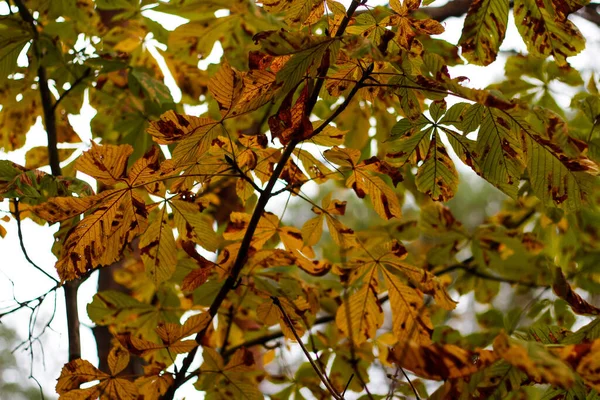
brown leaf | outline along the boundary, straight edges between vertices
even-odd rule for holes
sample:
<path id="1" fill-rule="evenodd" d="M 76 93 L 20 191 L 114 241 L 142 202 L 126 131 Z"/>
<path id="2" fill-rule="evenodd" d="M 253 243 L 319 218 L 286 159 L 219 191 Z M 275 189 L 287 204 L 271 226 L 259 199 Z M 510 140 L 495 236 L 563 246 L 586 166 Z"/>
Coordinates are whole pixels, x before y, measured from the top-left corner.
<path id="1" fill-rule="evenodd" d="M 426 379 L 443 380 L 461 378 L 467 377 L 484 368 L 490 365 L 499 358 L 494 352 L 488 350 L 478 349 L 472 351 L 466 350 L 458 346 L 450 344 L 439 344 L 435 343 L 423 344 L 410 340 L 408 341 L 402 341 L 394 346 L 390 351 L 388 355 L 388 361 L 392 362 L 403 368 L 407 369 L 418 376 Z"/>
<path id="2" fill-rule="evenodd" d="M 600 314 L 600 308 L 597 307 L 589 303 L 576 293 L 567 281 L 562 271 L 562 269 L 557 267 L 555 270 L 555 279 L 553 285 L 553 289 L 556 295 L 566 301 L 574 312 L 581 315 L 596 315 Z"/>

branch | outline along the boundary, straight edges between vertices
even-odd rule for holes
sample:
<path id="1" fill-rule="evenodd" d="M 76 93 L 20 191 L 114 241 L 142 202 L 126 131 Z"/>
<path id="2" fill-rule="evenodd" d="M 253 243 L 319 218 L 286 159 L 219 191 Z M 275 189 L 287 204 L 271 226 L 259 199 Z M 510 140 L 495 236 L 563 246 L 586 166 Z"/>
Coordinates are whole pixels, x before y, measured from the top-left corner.
<path id="1" fill-rule="evenodd" d="M 39 87 L 44 118 L 43 119 L 46 129 L 48 144 L 49 163 L 52 175 L 57 176 L 62 175 L 61 171 L 57 145 L 57 126 L 55 113 L 55 109 L 48 83 L 47 72 L 41 61 L 43 56 L 39 43 L 39 34 L 36 22 L 29 10 L 22 0 L 13 0 L 16 6 L 22 19 L 30 25 L 33 36 L 33 45 L 35 50 L 35 54 L 39 64 L 37 71 L 39 82 Z M 69 338 L 69 361 L 80 358 L 81 354 L 81 350 L 79 326 L 80 326 L 77 301 L 77 291 L 81 281 L 70 281 L 65 283 L 64 288 L 65 294 L 67 321 L 67 327 Z"/>
<path id="2" fill-rule="evenodd" d="M 344 398 L 331 386 L 329 381 L 325 375 L 325 372 L 320 370 L 320 369 L 312 358 L 309 352 L 303 343 L 301 338 L 298 334 L 294 327 L 293 323 L 277 297 L 273 296 L 271 298 L 273 302 L 279 309 L 283 315 L 286 323 L 292 332 L 297 341 L 309 362 L 325 386 L 330 392 L 334 398 L 340 400 Z"/>
<path id="3" fill-rule="evenodd" d="M 21 249 L 24 256 L 27 261 L 36 269 L 52 280 L 57 284 L 60 282 L 52 276 L 34 262 L 32 260 L 29 256 L 24 244 L 22 230 L 20 214 L 19 207 L 19 200 L 15 198 L 14 203 L 15 210 L 13 214 L 17 223 L 17 229 L 18 237 Z"/>
<path id="4" fill-rule="evenodd" d="M 227 297 L 230 291 L 237 287 L 239 276 L 247 260 L 248 254 L 255 231 L 262 216 L 266 206 L 272 196 L 273 189 L 279 178 L 287 162 L 300 141 L 296 139 L 292 139 L 285 148 L 283 153 L 278 161 L 277 165 L 266 186 L 260 194 L 260 195 L 245 233 L 230 273 L 209 308 L 208 312 L 212 320 Z M 190 366 L 194 359 L 199 347 L 195 347 L 184 359 L 182 365 L 175 377 L 174 381 L 165 395 L 164 399 L 169 400 L 173 399 L 176 391 L 186 380 L 186 374 Z M 348 10 L 348 14 L 342 21 L 336 35 L 341 36 L 349 22 L 352 15 L 356 9 L 361 3 L 357 0 L 353 0 Z M 324 81 L 318 80 L 314 88 L 306 109 L 309 116 L 312 112 L 317 98 Z M 211 324 L 209 324 L 197 334 L 195 339 L 198 344 L 200 344 Z M 315 99 L 313 104 L 312 102 L 313 97 Z"/>
<path id="5" fill-rule="evenodd" d="M 87 68 L 82 75 L 75 80 L 69 88 L 64 92 L 60 96 L 57 100 L 52 107 L 53 111 L 57 111 L 56 110 L 60 102 L 69 95 L 71 91 L 72 91 L 89 76 L 92 70 L 91 68 Z"/>
<path id="6" fill-rule="evenodd" d="M 430 18 L 438 21 L 442 21 L 448 18 L 453 17 L 459 17 L 463 15 L 467 12 L 472 0 L 456 0 L 448 2 L 444 5 L 435 7 L 425 7 L 417 11 L 426 15 Z"/>

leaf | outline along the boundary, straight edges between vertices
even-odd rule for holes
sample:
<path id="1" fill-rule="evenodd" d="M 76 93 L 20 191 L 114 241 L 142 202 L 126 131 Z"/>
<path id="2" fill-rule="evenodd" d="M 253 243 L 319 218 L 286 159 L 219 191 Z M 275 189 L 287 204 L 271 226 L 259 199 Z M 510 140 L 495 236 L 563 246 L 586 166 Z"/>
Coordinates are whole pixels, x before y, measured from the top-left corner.
<path id="1" fill-rule="evenodd" d="M 202 212 L 204 208 L 202 204 L 177 199 L 173 199 L 168 202 L 173 209 L 174 219 L 175 225 L 181 238 L 194 241 L 209 251 L 214 251 L 218 248 L 219 240 L 213 229 L 213 223 L 212 218 Z"/>
<path id="2" fill-rule="evenodd" d="M 216 42 L 235 29 L 236 25 L 240 23 L 240 14 L 235 14 L 221 18 L 215 18 L 214 13 L 204 14 L 201 17 L 182 25 L 178 26 L 174 31 L 169 34 L 168 43 L 168 48 L 173 54 L 177 54 L 189 64 L 193 64 L 198 62 L 198 60 L 207 58 L 211 53 Z M 227 8 L 224 4 L 221 8 Z"/>
<path id="3" fill-rule="evenodd" d="M 479 65 L 488 65 L 495 61 L 497 54 L 505 36 L 508 19 L 509 9 L 509 2 L 505 0 L 493 1 L 495 0 L 478 0 L 471 3 L 467 14 L 459 44 L 462 48 L 462 55 L 470 62 Z"/>
<path id="4" fill-rule="evenodd" d="M 426 379 L 441 380 L 455 379 L 460 378 L 467 377 L 492 364 L 498 358 L 492 351 L 480 349 L 473 351 L 469 351 L 455 345 L 449 344 L 439 344 L 435 343 L 427 344 L 422 344 L 411 340 L 406 341 L 402 341 L 394 346 L 390 351 L 387 358 L 388 362 L 393 362 L 399 366 L 412 372 L 418 376 Z"/>
<path id="5" fill-rule="evenodd" d="M 481 124 L 477 139 L 477 151 L 479 155 L 478 165 L 481 169 L 482 176 L 512 198 L 516 198 L 522 170 L 523 170 L 522 161 L 523 157 L 519 138 L 511 126 L 508 117 L 494 109 L 488 108 Z"/>
<path id="6" fill-rule="evenodd" d="M 251 400 L 260 400 L 264 397 L 258 389 L 256 381 L 252 379 L 255 366 L 254 358 L 251 352 L 244 348 L 237 350 L 232 356 L 226 366 L 221 356 L 213 349 L 209 347 L 203 347 L 203 363 L 201 367 L 200 379 L 195 383 L 195 387 L 199 390 L 206 391 L 208 396 L 215 396 L 215 398 L 225 398 L 229 396 L 236 398 Z"/>
<path id="7" fill-rule="evenodd" d="M 137 81 L 143 92 L 149 99 L 149 100 L 162 106 L 162 105 L 174 103 L 169 90 L 165 84 L 139 69 L 133 68 L 130 72 L 130 76 L 129 85 L 132 85 L 132 82 Z"/>
<path id="8" fill-rule="evenodd" d="M 401 208 L 400 203 L 396 194 L 383 180 L 370 172 L 381 172 L 381 168 L 375 159 L 366 160 L 360 163 L 358 161 L 360 154 L 357 150 L 335 147 L 324 152 L 325 157 L 330 161 L 335 163 L 346 169 L 350 169 L 351 173 L 346 182 L 346 186 L 353 189 L 359 198 L 363 198 L 368 194 L 375 210 L 383 219 L 401 218 Z"/>
<path id="9" fill-rule="evenodd" d="M 556 295 L 566 301 L 570 305 L 572 310 L 577 314 L 584 315 L 588 314 L 595 315 L 600 314 L 600 308 L 594 306 L 583 299 L 580 295 L 576 293 L 567 281 L 561 269 L 556 267 L 555 274 L 555 280 L 552 287 Z"/>
<path id="10" fill-rule="evenodd" d="M 565 17 L 563 8 L 558 14 L 547 2 L 539 0 L 516 0 L 513 9 L 517 28 L 527 46 L 528 51 L 537 56 L 546 57 L 552 55 L 559 66 L 564 66 L 568 65 L 566 58 L 578 54 L 585 46 L 585 39 L 575 25 Z"/>
<path id="11" fill-rule="evenodd" d="M 590 195 L 598 173 L 598 166 L 590 160 L 584 157 L 568 157 L 559 146 L 526 125 L 521 125 L 523 134 L 524 152 L 527 162 L 527 166 L 533 191 L 547 206 L 560 208 L 568 212 L 576 211 L 587 201 Z"/>
<path id="12" fill-rule="evenodd" d="M 312 23 L 317 21 L 323 14 L 324 9 L 322 0 L 266 0 L 262 1 L 264 9 L 271 13 L 278 13 L 285 12 L 285 20 L 289 23 Z"/>
<path id="13" fill-rule="evenodd" d="M 406 118 L 400 120 L 392 128 L 392 139 L 390 147 L 386 156 L 387 161 L 396 166 L 401 166 L 410 161 L 411 164 L 415 165 L 424 160 L 428 152 L 431 134 L 432 132 L 431 128 L 424 129 L 428 122 L 423 116 L 416 121 L 412 121 Z"/>
<path id="14" fill-rule="evenodd" d="M 141 235 L 139 244 L 140 254 L 146 267 L 146 272 L 148 276 L 156 286 L 170 278 L 174 271 L 177 263 L 177 259 L 176 255 L 177 251 L 173 232 L 166 219 L 166 211 L 164 206 L 155 221 L 150 224 L 145 232 Z"/>
<path id="15" fill-rule="evenodd" d="M 392 329 L 396 337 L 401 340 L 414 340 L 415 342 L 425 344 L 430 342 L 431 333 L 433 329 L 429 316 L 423 301 L 421 292 L 406 285 L 396 276 L 385 269 L 382 269 L 387 287 L 392 309 Z"/>
<path id="16" fill-rule="evenodd" d="M 135 384 L 128 380 L 121 378 L 116 378 L 98 370 L 89 362 L 81 359 L 77 359 L 68 363 L 63 367 L 59 378 L 56 385 L 56 390 L 62 399 L 99 398 L 102 400 L 119 399 L 127 400 L 128 399 L 135 400 L 138 396 L 138 390 Z M 99 380 L 98 384 L 85 389 L 80 388 L 81 384 L 90 382 Z"/>
<path id="17" fill-rule="evenodd" d="M 355 345 L 359 345 L 368 339 L 375 337 L 376 332 L 383 322 L 383 311 L 377 298 L 375 288 L 369 284 L 365 284 L 357 291 L 349 296 L 338 309 L 335 320 L 338 328 L 344 334 L 348 336 Z"/>
<path id="18" fill-rule="evenodd" d="M 49 164 L 48 149 L 44 146 L 37 146 L 28 150 L 25 156 L 26 161 L 25 168 L 30 169 L 36 169 Z M 64 161 L 71 156 L 76 149 L 58 149 L 58 157 L 60 162 Z"/>
<path id="19" fill-rule="evenodd" d="M 455 168 L 453 161 L 451 160 L 445 147 L 438 138 L 438 134 L 435 130 L 430 142 L 428 152 L 423 163 L 419 168 L 415 183 L 420 191 L 430 196 L 433 200 L 440 201 L 448 201 L 453 197 L 458 187 L 458 173 Z"/>
<path id="20" fill-rule="evenodd" d="M 213 140 L 217 138 L 221 133 L 221 129 L 216 128 L 221 126 L 218 122 L 208 118 L 201 118 L 185 115 L 178 114 L 172 111 L 168 111 L 161 116 L 160 120 L 151 122 L 147 132 L 153 136 L 153 140 L 159 144 L 165 144 L 178 143 L 173 153 L 173 161 L 176 166 L 184 166 L 196 163 L 210 148 Z"/>
<path id="21" fill-rule="evenodd" d="M 210 80 L 208 84 L 208 88 L 218 104 L 222 117 L 225 118 L 232 109 L 240 95 L 243 83 L 241 76 L 225 61 L 215 75 Z"/>
<path id="22" fill-rule="evenodd" d="M 112 375 L 115 376 L 125 369 L 129 363 L 130 359 L 129 353 L 123 348 L 119 346 L 114 346 L 111 350 L 108 356 L 108 363 L 109 369 Z"/>
<path id="23" fill-rule="evenodd" d="M 547 383 L 565 388 L 569 388 L 573 386 L 575 382 L 575 376 L 571 369 L 559 358 L 554 355 L 541 344 L 533 342 L 525 342 L 510 338 L 505 333 L 501 333 L 494 341 L 494 352 L 506 361 L 526 373 L 534 382 L 541 383 Z"/>
<path id="24" fill-rule="evenodd" d="M 337 53 L 339 48 L 339 43 L 335 38 L 321 37 L 312 37 L 302 34 L 294 34 L 283 31 L 266 31 L 254 36 L 255 42 L 260 43 L 261 47 L 270 54 L 280 56 L 286 56 L 291 55 L 291 57 L 277 73 L 277 83 L 282 83 L 282 90 L 285 94 L 297 86 L 306 75 L 311 76 L 315 75 L 322 62 L 328 65 L 334 64 L 337 57 Z"/>
<path id="25" fill-rule="evenodd" d="M 17 59 L 22 50 L 31 38 L 31 31 L 19 21 L 21 19 L 9 18 L 5 17 L 0 22 L 0 84 L 4 83 L 9 75 L 14 73 L 17 65 Z"/>
<path id="26" fill-rule="evenodd" d="M 123 178 L 125 174 L 127 166 L 128 158 L 134 150 L 130 145 L 113 146 L 115 145 L 98 145 L 93 142 L 90 150 L 83 153 L 76 161 L 76 168 L 80 171 L 108 185 L 113 185 Z"/>
<path id="27" fill-rule="evenodd" d="M 553 350 L 561 359 L 569 364 L 588 386 L 597 391 L 600 391 L 600 379 L 597 372 L 600 365 L 600 340 L 594 340 L 593 342 L 577 344 L 567 346 Z"/>

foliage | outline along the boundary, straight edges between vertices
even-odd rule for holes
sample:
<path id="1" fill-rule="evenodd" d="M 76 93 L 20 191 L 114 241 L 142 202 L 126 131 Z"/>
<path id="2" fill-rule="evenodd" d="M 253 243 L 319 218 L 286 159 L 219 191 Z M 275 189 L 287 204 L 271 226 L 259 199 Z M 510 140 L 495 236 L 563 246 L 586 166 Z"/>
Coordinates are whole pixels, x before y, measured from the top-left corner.
<path id="1" fill-rule="evenodd" d="M 109 327 L 114 339 L 105 372 L 75 355 L 62 369 L 55 389 L 62 399 L 171 399 L 188 380 L 209 398 L 261 398 L 267 390 L 273 398 L 305 398 L 307 388 L 316 398 L 343 398 L 349 390 L 369 397 L 496 398 L 538 395 L 544 398 L 595 398 L 600 390 L 598 309 L 586 295 L 598 293 L 598 182 L 600 97 L 594 75 L 585 79 L 567 61 L 583 49 L 586 40 L 569 17 L 587 4 L 586 0 L 475 0 L 468 10 L 458 46 L 436 38 L 445 26 L 427 15 L 430 1 L 392 0 L 384 7 L 353 0 L 348 8 L 335 0 L 183 1 L 84 0 L 78 1 L 16 0 L 10 14 L 0 18 L 0 146 L 6 151 L 19 149 L 38 115 L 43 117 L 49 140 L 48 153 L 37 147 L 28 151 L 26 166 L 0 160 L 0 196 L 10 201 L 15 217 L 60 225 L 53 250 L 60 283 L 82 281 L 93 271 L 127 258 L 125 267 L 115 271 L 115 280 L 129 290 L 98 292 L 86 310 L 95 324 Z M 459 169 L 469 168 L 507 196 L 500 211 L 474 225 L 463 223 L 446 204 L 461 193 Z M 465 62 L 486 66 L 495 60 L 505 36 L 510 8 L 529 53 L 513 55 L 506 61 L 505 81 L 480 90 L 468 86 L 468 77 L 451 76 L 448 67 Z M 462 333 L 449 325 L 458 302 L 471 292 L 486 311 L 476 314 L 477 331 Z M 91 123 L 92 142 L 81 141 L 66 116 L 79 113 L 87 100 L 97 112 Z M 285 354 L 271 345 L 300 346 L 306 359 L 296 370 L 278 368 Z M 570 110 L 561 109 L 548 88 L 550 84 L 569 85 L 574 92 Z M 171 32 L 147 15 L 149 9 L 188 20 Z M 220 62 L 202 70 L 197 66 L 219 43 L 224 52 Z M 368 388 L 376 368 L 387 371 L 387 388 Z M 133 376 L 123 372 L 133 359 L 143 359 L 143 373 Z M 182 95 L 177 100 L 165 84 L 170 73 Z M 593 316 L 574 331 L 575 314 Z M 28 55 L 28 68 L 16 64 L 20 53 Z M 200 106 L 199 116 L 186 113 L 188 106 Z M 366 209 L 370 216 L 363 220 L 351 217 Z M 202 366 L 190 368 L 201 350 Z M 94 189 L 82 179 L 83 174 L 97 182 Z M 504 299 L 515 300 L 509 307 L 498 305 Z M 50 164 L 52 174 L 35 169 Z M 291 198 L 294 216 L 285 210 Z"/>

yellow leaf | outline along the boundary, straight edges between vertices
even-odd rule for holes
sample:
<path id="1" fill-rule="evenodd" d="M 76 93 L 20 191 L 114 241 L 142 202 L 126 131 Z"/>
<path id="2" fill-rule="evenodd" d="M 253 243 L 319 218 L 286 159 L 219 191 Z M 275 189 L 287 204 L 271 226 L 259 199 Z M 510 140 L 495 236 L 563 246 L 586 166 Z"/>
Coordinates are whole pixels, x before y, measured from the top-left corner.
<path id="1" fill-rule="evenodd" d="M 187 240 L 193 240 L 207 250 L 214 251 L 218 248 L 219 241 L 217 236 L 213 229 L 213 222 L 211 217 L 201 212 L 203 208 L 202 204 L 175 199 L 169 201 L 174 213 L 174 221 L 181 238 Z"/>
<path id="2" fill-rule="evenodd" d="M 374 337 L 377 330 L 383 322 L 384 317 L 382 309 L 377 298 L 375 288 L 369 284 L 365 284 L 357 291 L 349 296 L 338 309 L 335 320 L 337 326 L 343 334 L 351 338 L 355 345 L 359 345 L 369 339 Z"/>
<path id="3" fill-rule="evenodd" d="M 170 373 L 166 373 L 161 375 L 144 376 L 136 379 L 135 383 L 139 388 L 139 394 L 143 396 L 144 400 L 158 400 L 167 392 L 168 388 L 172 385 L 174 381 L 173 377 Z"/>
<path id="4" fill-rule="evenodd" d="M 173 111 L 168 111 L 162 115 L 158 121 L 151 122 L 147 132 L 152 135 L 155 142 L 159 144 L 165 144 L 178 143 L 172 155 L 174 165 L 178 167 L 195 164 L 210 148 L 213 140 L 221 134 L 220 123 L 211 119 L 178 114 Z"/>
<path id="5" fill-rule="evenodd" d="M 166 218 L 166 207 L 163 207 L 155 221 L 151 223 L 145 232 L 141 235 L 139 245 L 140 254 L 146 268 L 146 274 L 157 287 L 161 283 L 170 278 L 174 271 L 177 263 L 177 250 L 172 229 Z"/>
<path id="6" fill-rule="evenodd" d="M 208 88 L 216 101 L 217 101 L 223 119 L 227 117 L 232 108 L 235 104 L 242 90 L 243 82 L 242 78 L 239 73 L 232 68 L 225 60 L 218 71 L 210 80 L 208 84 Z"/>
<path id="7" fill-rule="evenodd" d="M 419 291 L 403 284 L 399 278 L 382 268 L 387 286 L 392 310 L 392 328 L 394 333 L 399 340 L 412 340 L 420 344 L 427 344 L 431 342 L 431 335 L 433 328 L 427 309 L 424 305 L 422 293 Z"/>
<path id="8" fill-rule="evenodd" d="M 129 145 L 122 145 L 118 146 L 110 145 L 98 145 L 93 142 L 90 150 L 83 153 L 77 160 L 75 165 L 76 169 L 108 185 L 112 185 L 123 179 L 126 171 L 128 159 L 133 152 L 133 148 Z"/>
<path id="9" fill-rule="evenodd" d="M 258 306 L 256 311 L 258 319 L 267 326 L 272 326 L 279 322 L 281 317 L 281 313 L 277 306 L 270 300 L 263 303 Z"/>
<path id="10" fill-rule="evenodd" d="M 108 365 L 112 375 L 115 376 L 125 369 L 129 363 L 130 357 L 129 353 L 123 347 L 119 346 L 114 346 L 111 350 L 108 356 Z"/>

